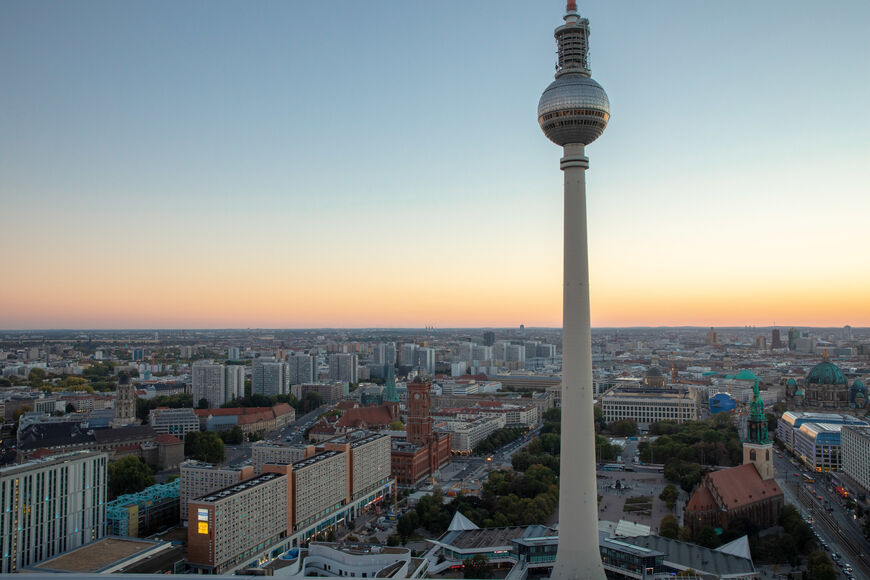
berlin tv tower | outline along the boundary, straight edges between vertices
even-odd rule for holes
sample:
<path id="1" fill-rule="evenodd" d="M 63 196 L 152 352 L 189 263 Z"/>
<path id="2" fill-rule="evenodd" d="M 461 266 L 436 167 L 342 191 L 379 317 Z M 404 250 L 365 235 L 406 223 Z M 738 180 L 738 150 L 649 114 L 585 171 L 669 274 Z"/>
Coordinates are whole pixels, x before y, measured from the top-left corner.
<path id="1" fill-rule="evenodd" d="M 563 339 L 561 452 L 559 518 L 559 541 L 556 561 L 551 578 L 566 579 L 605 579 L 598 543 L 598 518 L 595 456 L 587 230 L 585 188 L 585 172 L 589 165 L 584 148 L 603 133 L 610 116 L 609 100 L 603 88 L 592 79 L 588 63 L 589 21 L 578 14 L 575 0 L 569 0 L 564 23 L 554 32 L 558 47 L 558 61 L 555 79 L 543 93 L 538 106 L 538 121 L 547 138 L 564 148 L 561 166 L 564 175 Z"/>

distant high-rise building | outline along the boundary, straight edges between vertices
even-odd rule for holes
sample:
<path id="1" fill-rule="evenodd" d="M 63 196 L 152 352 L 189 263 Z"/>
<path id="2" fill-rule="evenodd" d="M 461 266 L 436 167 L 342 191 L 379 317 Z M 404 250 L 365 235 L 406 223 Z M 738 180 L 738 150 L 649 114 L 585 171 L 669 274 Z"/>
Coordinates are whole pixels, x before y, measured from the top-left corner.
<path id="1" fill-rule="evenodd" d="M 245 367 L 241 365 L 227 365 L 225 368 L 224 402 L 228 402 L 234 399 L 243 398 L 245 395 Z"/>
<path id="2" fill-rule="evenodd" d="M 239 347 L 229 347 L 227 356 L 228 360 L 233 361 L 239 361 L 241 358 L 241 353 Z"/>
<path id="3" fill-rule="evenodd" d="M 771 349 L 779 349 L 783 347 L 782 343 L 779 329 L 775 328 L 772 330 L 771 345 Z"/>
<path id="4" fill-rule="evenodd" d="M 120 378 L 116 393 L 116 398 L 114 404 L 114 417 L 111 423 L 111 427 L 115 428 L 130 425 L 138 422 L 135 415 L 136 411 L 136 391 L 135 386 L 131 384 L 128 374 L 120 374 Z"/>
<path id="5" fill-rule="evenodd" d="M 755 337 L 755 347 L 760 350 L 767 350 L 767 342 L 766 337 L 765 337 L 761 335 Z"/>
<path id="6" fill-rule="evenodd" d="M 288 364 L 270 359 L 255 359 L 252 368 L 252 394 L 259 394 L 270 396 L 289 393 L 289 379 Z"/>
<path id="7" fill-rule="evenodd" d="M 415 351 L 415 365 L 421 368 L 425 373 L 430 375 L 434 374 L 435 364 L 435 351 L 433 348 L 421 347 Z"/>
<path id="8" fill-rule="evenodd" d="M 314 382 L 315 361 L 313 356 L 302 354 L 296 354 L 291 356 L 287 357 L 287 362 L 289 369 L 289 381 L 291 385 L 295 385 Z"/>
<path id="9" fill-rule="evenodd" d="M 800 332 L 794 328 L 790 328 L 788 332 L 788 347 L 790 351 L 795 351 L 797 348 L 797 342 L 800 337 Z"/>
<path id="10" fill-rule="evenodd" d="M 349 383 L 358 383 L 358 356 L 355 354 L 333 354 L 329 356 L 329 379 L 343 381 Z"/>
<path id="11" fill-rule="evenodd" d="M 524 363 L 526 359 L 526 349 L 524 345 L 505 344 L 505 356 L 504 358 L 505 362 Z"/>
<path id="12" fill-rule="evenodd" d="M 194 406 L 198 406 L 200 401 L 205 398 L 208 402 L 208 407 L 218 407 L 226 402 L 226 372 L 224 366 L 208 360 L 204 361 L 198 361 L 191 365 L 191 373 L 192 383 L 191 392 Z"/>
<path id="13" fill-rule="evenodd" d="M 495 343 L 495 333 L 492 331 L 485 331 L 483 334 L 484 346 L 493 346 Z"/>
<path id="14" fill-rule="evenodd" d="M 132 349 L 132 360 L 137 361 L 145 360 L 144 359 L 144 349 L 141 349 L 136 348 Z"/>
<path id="15" fill-rule="evenodd" d="M 537 357 L 537 348 L 540 344 L 539 341 L 525 341 L 524 344 L 525 353 L 524 354 L 524 359 L 527 360 L 532 359 Z"/>
<path id="16" fill-rule="evenodd" d="M 3 556 L 0 560 L 0 574 L 18 573 L 23 567 L 33 566 L 57 555 L 102 538 L 104 534 L 107 488 L 107 454 L 97 452 L 81 451 L 53 456 L 43 459 L 5 467 L 0 470 L 0 523 L 0 546 Z"/>
<path id="17" fill-rule="evenodd" d="M 556 358 L 556 346 L 552 344 L 539 344 L 537 347 L 537 357 L 541 358 L 552 359 Z"/>
<path id="18" fill-rule="evenodd" d="M 714 328 L 712 326 L 707 333 L 706 341 L 708 345 L 717 345 L 719 341 L 718 336 Z"/>
<path id="19" fill-rule="evenodd" d="M 189 359 L 193 357 L 194 352 L 194 348 L 191 346 L 180 346 L 180 357 L 185 359 Z"/>
<path id="20" fill-rule="evenodd" d="M 411 367 L 415 365 L 416 361 L 415 354 L 416 356 L 417 345 L 413 343 L 406 343 L 401 345 L 401 365 Z"/>
<path id="21" fill-rule="evenodd" d="M 396 358 L 396 343 L 379 343 L 372 346 L 372 363 L 378 365 L 395 365 L 397 361 Z"/>
<path id="22" fill-rule="evenodd" d="M 493 346 L 486 346 L 474 345 L 471 350 L 471 362 L 480 361 L 489 361 L 493 359 Z"/>
<path id="23" fill-rule="evenodd" d="M 391 342 L 385 344 L 385 357 L 384 364 L 395 366 L 397 362 L 397 350 L 396 343 Z"/>

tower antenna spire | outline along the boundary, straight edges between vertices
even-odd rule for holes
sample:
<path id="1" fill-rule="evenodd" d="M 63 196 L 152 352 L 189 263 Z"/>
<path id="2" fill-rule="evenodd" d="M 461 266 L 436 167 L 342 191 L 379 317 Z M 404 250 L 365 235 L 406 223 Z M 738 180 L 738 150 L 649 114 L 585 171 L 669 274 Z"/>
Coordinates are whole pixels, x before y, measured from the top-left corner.
<path id="1" fill-rule="evenodd" d="M 577 5 L 576 0 L 568 0 L 567 2 L 567 6 L 566 11 L 569 12 L 576 12 L 577 10 Z"/>

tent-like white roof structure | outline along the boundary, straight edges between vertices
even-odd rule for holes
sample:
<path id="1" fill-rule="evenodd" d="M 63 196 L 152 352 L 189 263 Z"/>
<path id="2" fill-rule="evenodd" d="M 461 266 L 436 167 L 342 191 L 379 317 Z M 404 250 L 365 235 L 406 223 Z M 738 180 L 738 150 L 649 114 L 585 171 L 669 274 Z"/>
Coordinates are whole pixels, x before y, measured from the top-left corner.
<path id="1" fill-rule="evenodd" d="M 448 528 L 448 532 L 455 531 L 476 530 L 480 528 L 457 510 Z"/>
<path id="2" fill-rule="evenodd" d="M 721 552 L 752 560 L 748 540 L 748 536 L 743 536 L 718 548 L 715 550 Z"/>

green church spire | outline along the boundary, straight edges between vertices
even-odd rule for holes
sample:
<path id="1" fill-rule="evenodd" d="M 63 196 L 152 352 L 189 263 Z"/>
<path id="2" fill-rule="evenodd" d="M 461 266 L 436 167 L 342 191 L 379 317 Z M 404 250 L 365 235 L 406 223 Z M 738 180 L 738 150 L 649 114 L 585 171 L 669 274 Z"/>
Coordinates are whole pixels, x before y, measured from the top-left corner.
<path id="1" fill-rule="evenodd" d="M 764 404 L 760 396 L 758 381 L 756 380 L 753 387 L 754 397 L 750 405 L 750 411 L 747 426 L 747 442 L 755 444 L 764 444 L 768 443 L 768 438 L 767 419 L 764 412 Z"/>
<path id="2" fill-rule="evenodd" d="M 395 374 L 395 368 L 391 365 L 387 365 L 386 378 L 386 387 L 383 393 L 383 402 L 390 402 L 399 403 L 398 395 L 396 387 Z"/>

